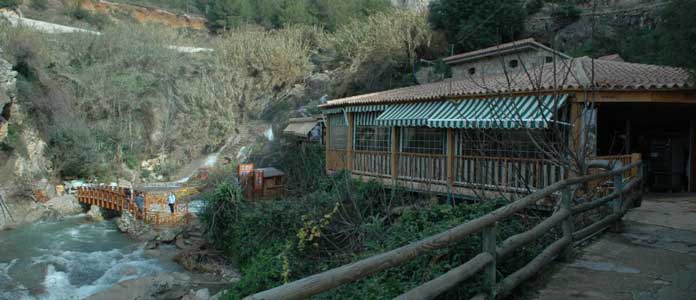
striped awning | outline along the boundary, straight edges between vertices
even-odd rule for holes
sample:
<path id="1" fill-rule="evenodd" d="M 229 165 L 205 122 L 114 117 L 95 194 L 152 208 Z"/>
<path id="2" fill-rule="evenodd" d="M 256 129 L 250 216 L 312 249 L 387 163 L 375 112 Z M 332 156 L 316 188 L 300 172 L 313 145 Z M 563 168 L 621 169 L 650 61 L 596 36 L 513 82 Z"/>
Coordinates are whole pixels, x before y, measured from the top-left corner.
<path id="1" fill-rule="evenodd" d="M 383 112 L 364 112 L 360 113 L 356 113 L 354 114 L 355 124 L 357 126 L 375 126 L 377 125 L 376 121 L 377 117 Z"/>
<path id="2" fill-rule="evenodd" d="M 347 127 L 346 116 L 342 113 L 338 113 L 340 114 L 333 114 L 327 115 L 327 118 L 329 122 L 331 127 Z"/>
<path id="3" fill-rule="evenodd" d="M 394 126 L 427 126 L 428 120 L 445 102 L 425 102 L 423 103 L 407 103 L 388 106 L 384 112 L 376 120 L 376 124 L 380 126 L 385 126 L 389 127 Z"/>
<path id="4" fill-rule="evenodd" d="M 547 128 L 550 122 L 552 122 L 556 113 L 565 103 L 568 95 L 549 95 L 545 96 L 528 96 L 472 99 L 462 100 L 457 102 L 449 101 L 441 102 L 440 108 L 428 118 L 426 126 L 436 128 L 499 128 L 504 129 L 527 128 Z"/>
<path id="5" fill-rule="evenodd" d="M 328 114 L 333 114 L 345 112 L 371 112 L 384 111 L 387 107 L 387 105 L 363 105 L 361 106 L 351 106 L 345 107 L 331 108 L 323 109 L 321 113 Z"/>

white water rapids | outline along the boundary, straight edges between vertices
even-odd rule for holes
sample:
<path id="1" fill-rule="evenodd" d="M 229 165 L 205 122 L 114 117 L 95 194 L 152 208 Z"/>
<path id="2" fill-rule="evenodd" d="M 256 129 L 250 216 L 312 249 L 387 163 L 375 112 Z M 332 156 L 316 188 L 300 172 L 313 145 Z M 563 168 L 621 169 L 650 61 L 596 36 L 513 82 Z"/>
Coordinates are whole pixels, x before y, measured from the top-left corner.
<path id="1" fill-rule="evenodd" d="M 29 225 L 8 231 L 0 232 L 0 300 L 14 300 L 27 299 L 58 300 L 83 299 L 122 281 L 152 275 L 159 272 L 181 271 L 180 267 L 172 262 L 148 256 L 135 241 L 118 232 L 113 222 L 87 223 L 83 214 L 55 222 L 46 222 Z"/>

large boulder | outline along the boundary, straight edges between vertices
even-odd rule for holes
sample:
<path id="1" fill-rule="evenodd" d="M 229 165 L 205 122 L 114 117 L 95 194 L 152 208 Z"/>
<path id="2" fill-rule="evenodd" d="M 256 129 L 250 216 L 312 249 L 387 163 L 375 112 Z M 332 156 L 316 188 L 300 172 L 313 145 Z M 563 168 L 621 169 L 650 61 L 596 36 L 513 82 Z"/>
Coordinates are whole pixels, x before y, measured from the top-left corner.
<path id="1" fill-rule="evenodd" d="M 79 202 L 75 196 L 66 194 L 62 196 L 53 198 L 49 200 L 46 204 L 46 206 L 55 211 L 61 215 L 72 215 L 81 213 L 83 211 L 82 207 Z"/>
<path id="2" fill-rule="evenodd" d="M 205 288 L 204 289 L 200 289 L 196 291 L 192 290 L 187 294 L 180 299 L 182 300 L 208 300 L 210 297 L 209 289 Z"/>
<path id="3" fill-rule="evenodd" d="M 123 281 L 105 290 L 91 296 L 85 299 L 92 300 L 130 300 L 134 299 L 151 300 L 163 299 L 162 295 L 171 295 L 164 298 L 172 299 L 171 294 L 185 295 L 190 285 L 191 277 L 182 273 L 161 273 L 153 276 Z M 183 293 L 177 292 L 181 290 L 185 291 Z"/>
<path id="4" fill-rule="evenodd" d="M 141 240 L 148 240 L 146 241 L 154 240 L 157 236 L 157 234 L 153 228 L 141 220 L 137 219 L 128 211 L 124 211 L 119 218 L 116 219 L 116 223 L 117 227 L 122 233 L 126 233 L 135 238 Z"/>
<path id="5" fill-rule="evenodd" d="M 104 221 L 104 219 L 101 208 L 99 206 L 93 205 L 92 205 L 87 213 L 87 219 L 92 221 L 95 222 L 99 222 Z"/>

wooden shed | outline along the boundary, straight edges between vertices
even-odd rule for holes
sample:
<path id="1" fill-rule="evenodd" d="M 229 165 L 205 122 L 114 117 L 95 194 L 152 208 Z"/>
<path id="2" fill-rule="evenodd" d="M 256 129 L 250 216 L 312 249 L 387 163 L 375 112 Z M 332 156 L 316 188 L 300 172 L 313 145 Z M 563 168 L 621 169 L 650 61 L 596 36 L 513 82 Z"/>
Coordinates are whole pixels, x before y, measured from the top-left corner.
<path id="1" fill-rule="evenodd" d="M 314 142 L 323 143 L 324 123 L 323 118 L 320 114 L 319 116 L 315 116 L 299 118 L 290 118 L 288 125 L 283 132 L 286 135 L 298 138 L 302 141 L 309 142 Z"/>

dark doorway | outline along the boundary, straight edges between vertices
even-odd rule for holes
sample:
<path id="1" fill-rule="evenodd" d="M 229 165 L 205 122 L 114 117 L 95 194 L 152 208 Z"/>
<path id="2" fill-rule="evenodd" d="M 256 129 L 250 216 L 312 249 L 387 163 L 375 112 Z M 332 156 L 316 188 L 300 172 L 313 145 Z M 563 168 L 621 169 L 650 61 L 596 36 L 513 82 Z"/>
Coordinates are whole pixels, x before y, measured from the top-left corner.
<path id="1" fill-rule="evenodd" d="M 599 106 L 598 115 L 598 155 L 611 155 L 637 153 L 641 153 L 647 172 L 647 186 L 650 191 L 663 192 L 687 192 L 695 179 L 690 166 L 692 162 L 694 150 L 692 146 L 693 138 L 691 127 L 692 120 L 696 118 L 696 105 L 684 104 L 649 103 L 603 103 Z"/>

